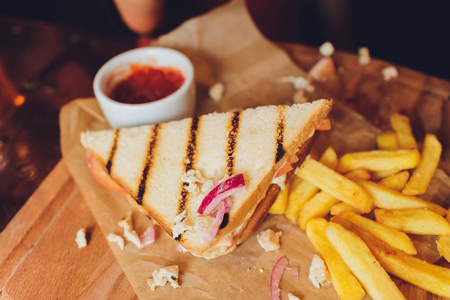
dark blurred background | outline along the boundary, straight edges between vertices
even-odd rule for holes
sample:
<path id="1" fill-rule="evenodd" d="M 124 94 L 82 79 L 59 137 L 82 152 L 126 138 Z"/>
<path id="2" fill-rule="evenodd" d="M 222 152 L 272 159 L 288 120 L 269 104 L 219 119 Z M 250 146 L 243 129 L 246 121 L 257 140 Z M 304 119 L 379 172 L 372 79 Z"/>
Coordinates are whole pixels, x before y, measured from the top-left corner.
<path id="1" fill-rule="evenodd" d="M 450 6 L 448 1 L 402 1 L 310 0 L 248 0 L 247 4 L 250 12 L 261 31 L 270 39 L 276 41 L 287 41 L 319 46 L 326 41 L 331 41 L 337 49 L 356 53 L 358 47 L 368 46 L 372 57 L 389 61 L 446 79 L 450 78 L 448 69 L 449 65 L 447 55 L 449 51 L 448 41 L 449 29 L 448 15 Z M 47 0 L 11 0 L 7 2 L 3 0 L 0 6 L 0 16 L 12 16 L 28 19 L 34 19 L 73 26 L 79 26 L 99 35 L 134 35 L 123 23 L 112 0 L 85 0 L 69 1 Z M 159 30 L 153 33 L 154 36 L 169 31 L 187 19 L 228 1 L 220 0 L 167 0 L 167 9 L 165 22 Z"/>

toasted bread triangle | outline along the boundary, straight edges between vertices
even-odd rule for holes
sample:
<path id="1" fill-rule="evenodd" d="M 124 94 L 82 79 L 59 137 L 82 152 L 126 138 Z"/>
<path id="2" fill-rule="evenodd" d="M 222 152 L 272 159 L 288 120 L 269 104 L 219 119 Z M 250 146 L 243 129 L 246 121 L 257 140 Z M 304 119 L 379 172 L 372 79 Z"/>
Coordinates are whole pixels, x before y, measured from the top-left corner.
<path id="1" fill-rule="evenodd" d="M 118 183 L 172 236 L 172 229 L 175 224 L 174 217 L 186 210 L 186 231 L 177 237 L 182 245 L 193 254 L 210 258 L 220 256 L 235 245 L 224 244 L 224 240 L 232 239 L 242 231 L 270 186 L 275 172 L 287 161 L 294 156 L 302 145 L 312 136 L 331 110 L 332 100 L 318 100 L 311 103 L 274 106 L 264 106 L 231 113 L 216 113 L 159 124 L 113 130 L 82 132 L 81 141 L 84 147 L 91 150 L 108 171 L 113 179 Z M 198 216 L 197 211 L 203 199 L 201 183 L 194 192 L 181 178 L 188 170 L 199 171 L 203 179 L 212 179 L 217 171 L 221 179 L 223 176 L 243 173 L 246 183 L 246 189 L 234 195 L 228 225 L 220 231 L 211 243 L 204 242 L 199 228 L 194 225 Z"/>

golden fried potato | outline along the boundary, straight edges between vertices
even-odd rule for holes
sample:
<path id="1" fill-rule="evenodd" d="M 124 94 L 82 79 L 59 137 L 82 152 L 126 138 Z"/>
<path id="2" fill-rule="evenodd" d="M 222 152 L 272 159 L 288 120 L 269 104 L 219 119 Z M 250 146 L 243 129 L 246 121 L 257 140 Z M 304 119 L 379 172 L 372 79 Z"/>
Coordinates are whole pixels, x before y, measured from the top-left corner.
<path id="1" fill-rule="evenodd" d="M 325 217 L 329 213 L 331 208 L 338 200 L 333 196 L 329 194 L 324 191 L 320 191 L 309 200 L 305 204 L 302 209 L 299 216 L 299 222 L 302 230 L 306 230 L 306 224 L 311 218 L 320 217 L 318 218 Z"/>
<path id="2" fill-rule="evenodd" d="M 410 238 L 405 233 L 393 228 L 356 214 L 352 212 L 347 211 L 338 215 L 343 218 L 349 221 L 365 230 L 369 232 L 378 238 L 384 241 L 394 248 L 401 250 L 408 254 L 413 255 L 417 253 L 417 251 L 414 246 Z"/>
<path id="3" fill-rule="evenodd" d="M 326 232 L 327 237 L 349 268 L 357 278 L 368 293 L 374 300 L 397 299 L 406 299 L 377 260 L 363 241 L 354 233 L 346 229 L 342 226 L 336 223 L 330 222 L 327 227 Z"/>
<path id="4" fill-rule="evenodd" d="M 400 192 L 405 186 L 409 178 L 409 172 L 407 171 L 403 171 L 386 177 L 382 179 L 378 182 L 379 184 L 396 191 Z"/>
<path id="5" fill-rule="evenodd" d="M 437 243 L 437 248 L 439 253 L 449 262 L 450 262 L 450 235 L 441 235 L 438 240 Z M 450 214 L 448 213 L 447 214 L 446 219 L 450 224 Z"/>
<path id="6" fill-rule="evenodd" d="M 365 190 L 355 183 L 347 178 L 313 159 L 306 159 L 296 173 L 305 180 L 310 182 L 319 188 L 338 199 L 351 205 L 359 209 L 363 212 L 366 213 L 370 212 L 373 206 L 372 200 Z"/>
<path id="7" fill-rule="evenodd" d="M 338 164 L 338 159 L 337 154 L 334 149 L 333 147 L 329 146 L 324 152 L 321 157 L 319 161 L 323 164 L 331 169 L 335 170 Z"/>
<path id="8" fill-rule="evenodd" d="M 330 210 L 331 215 L 338 215 L 343 212 L 348 211 L 350 211 L 356 214 L 362 214 L 362 212 L 358 209 L 344 202 L 340 202 L 333 205 Z"/>
<path id="9" fill-rule="evenodd" d="M 362 168 L 358 168 L 360 169 L 356 169 L 345 174 L 345 177 L 352 180 L 360 179 L 365 180 L 370 180 L 372 177 L 371 173 L 366 169 Z"/>
<path id="10" fill-rule="evenodd" d="M 380 150 L 396 150 L 399 148 L 398 144 L 397 135 L 395 132 L 391 131 L 387 131 L 382 133 L 377 136 L 377 145 Z"/>
<path id="11" fill-rule="evenodd" d="M 269 210 L 270 215 L 271 214 L 283 214 L 285 213 L 288 199 L 288 195 L 289 185 L 287 184 L 284 189 L 279 192 L 275 201 Z"/>
<path id="12" fill-rule="evenodd" d="M 374 171 L 380 171 L 396 169 L 402 170 L 415 168 L 420 160 L 420 152 L 416 149 L 402 149 L 400 150 L 376 150 L 360 152 L 348 153 L 342 156 L 339 160 L 337 171 L 343 173 L 360 168 L 365 168 Z"/>
<path id="13" fill-rule="evenodd" d="M 370 249 L 371 253 L 375 256 L 382 266 L 391 274 L 421 288 L 437 295 L 445 297 L 450 297 L 450 269 L 438 266 L 424 261 L 407 254 L 390 246 L 386 243 L 373 235 L 348 221 L 336 215 L 332 221 L 340 224 L 358 235 Z M 387 299 L 392 299 L 388 297 Z"/>
<path id="14" fill-rule="evenodd" d="M 376 220 L 380 223 L 407 233 L 427 235 L 445 235 L 450 234 L 450 224 L 443 217 L 432 211 L 425 209 L 388 210 L 384 209 L 375 209 L 374 211 Z"/>
<path id="15" fill-rule="evenodd" d="M 398 144 L 400 149 L 408 149 L 417 148 L 417 144 L 412 132 L 409 117 L 402 115 L 396 113 L 392 115 L 390 119 L 392 128 L 393 128 L 397 135 Z"/>
<path id="16" fill-rule="evenodd" d="M 326 236 L 326 230 L 328 222 L 322 218 L 313 218 L 308 221 L 306 227 L 306 234 L 314 247 L 324 259 L 326 264 L 334 287 L 340 300 L 355 300 L 360 299 L 365 296 L 365 292 L 361 285 L 345 263 L 339 254 L 334 248 Z"/>
<path id="17" fill-rule="evenodd" d="M 369 194 L 373 200 L 374 206 L 381 208 L 390 209 L 403 209 L 424 208 L 433 211 L 442 216 L 446 216 L 447 210 L 440 206 L 434 203 L 412 196 L 405 195 L 396 191 L 392 190 L 381 185 L 373 182 L 367 181 L 358 181 L 358 184 L 364 188 Z"/>
<path id="18" fill-rule="evenodd" d="M 408 195 L 417 195 L 424 194 L 426 191 L 435 172 L 438 165 L 442 150 L 442 146 L 435 135 L 431 134 L 427 134 L 424 142 L 424 146 L 421 158 L 418 165 L 414 171 L 413 174 L 403 190 L 402 193 Z"/>
<path id="19" fill-rule="evenodd" d="M 375 171 L 372 173 L 374 178 L 378 180 L 382 179 L 389 176 L 399 173 L 402 170 L 397 168 L 398 169 L 394 169 L 379 171 Z"/>
<path id="20" fill-rule="evenodd" d="M 292 190 L 288 197 L 288 201 L 286 210 L 285 214 L 286 218 L 294 222 L 298 219 L 300 212 L 306 202 L 312 198 L 320 189 L 315 186 L 307 181 L 303 180 L 296 188 Z"/>
<path id="21" fill-rule="evenodd" d="M 288 219 L 294 222 L 298 219 L 300 213 L 305 203 L 313 197 L 319 190 L 316 186 L 306 181 L 303 181 L 291 190 L 288 196 L 288 201 L 286 210 L 285 215 Z M 330 146 L 325 150 L 320 159 L 320 162 L 329 167 L 335 169 L 337 165 L 338 160 L 337 155 L 334 149 Z M 296 173 L 296 177 L 301 178 Z"/>

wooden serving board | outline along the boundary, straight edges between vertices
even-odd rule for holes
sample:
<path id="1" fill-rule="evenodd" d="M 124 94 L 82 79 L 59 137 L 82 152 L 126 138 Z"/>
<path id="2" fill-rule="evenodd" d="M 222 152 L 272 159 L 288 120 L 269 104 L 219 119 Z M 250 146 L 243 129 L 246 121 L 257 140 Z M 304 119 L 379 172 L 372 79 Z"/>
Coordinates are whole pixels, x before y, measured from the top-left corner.
<path id="1" fill-rule="evenodd" d="M 0 235 L 0 299 L 134 299 L 136 295 L 109 247 L 89 208 L 84 202 L 81 194 L 62 160 L 54 169 L 12 221 Z M 338 66 L 347 70 L 343 79 L 346 94 L 344 99 L 348 105 L 364 115 L 367 119 L 383 128 L 388 126 L 387 119 L 390 114 L 398 111 L 409 115 L 413 121 L 414 129 L 419 138 L 426 132 L 437 133 L 444 147 L 443 157 L 440 167 L 449 174 L 450 104 L 448 98 L 450 91 L 450 83 L 446 81 L 403 68 L 399 68 L 401 76 L 396 82 L 386 85 L 380 75 L 381 68 L 389 64 L 377 60 L 368 68 L 362 69 L 357 63 L 356 55 L 344 53 L 336 53 L 335 59 Z M 282 45 L 303 69 L 308 70 L 319 58 L 316 48 L 288 44 Z M 443 299 L 402 281 L 399 286 L 407 299 Z M 77 230 L 84 227 L 90 233 L 88 247 L 79 250 L 74 240 Z M 441 259 L 438 264 L 449 267 L 448 263 Z"/>

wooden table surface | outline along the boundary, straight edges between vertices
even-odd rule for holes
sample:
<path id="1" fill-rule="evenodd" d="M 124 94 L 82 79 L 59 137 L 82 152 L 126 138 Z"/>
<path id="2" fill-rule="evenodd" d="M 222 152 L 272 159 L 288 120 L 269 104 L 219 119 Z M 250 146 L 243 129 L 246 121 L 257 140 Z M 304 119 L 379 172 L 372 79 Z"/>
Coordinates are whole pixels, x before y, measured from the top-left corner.
<path id="1" fill-rule="evenodd" d="M 136 296 L 104 238 L 60 156 L 59 144 L 58 113 L 61 106 L 75 98 L 92 96 L 92 79 L 99 66 L 114 55 L 136 46 L 138 40 L 127 37 L 100 39 L 78 29 L 57 27 L 37 22 L 25 22 L 9 19 L 0 19 L 0 39 L 8 42 L 3 44 L 0 53 L 0 179 L 1 214 L 0 221 L 0 230 L 5 228 L 0 235 L 0 299 L 70 299 L 74 298 L 91 299 L 130 299 Z M 334 55 L 337 66 L 346 70 L 342 78 L 345 89 L 343 101 L 381 128 L 387 127 L 390 113 L 401 112 L 411 117 L 415 134 L 420 141 L 426 132 L 436 133 L 443 144 L 444 150 L 440 166 L 446 173 L 450 174 L 450 82 L 404 68 L 399 68 L 401 76 L 394 84 L 384 85 L 379 72 L 386 62 L 376 61 L 364 70 L 358 65 L 356 54 L 338 53 Z M 280 44 L 303 70 L 309 70 L 319 58 L 316 48 L 291 44 Z M 442 299 L 406 283 L 400 283 L 400 288 L 408 299 Z M 86 226 L 90 234 L 88 248 L 78 249 L 74 241 L 76 230 Z M 449 267 L 448 263 L 441 259 L 437 264 Z"/>

